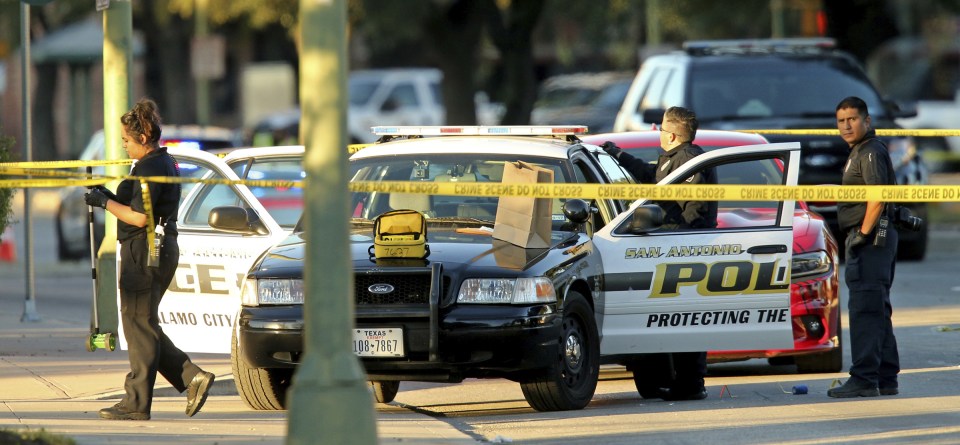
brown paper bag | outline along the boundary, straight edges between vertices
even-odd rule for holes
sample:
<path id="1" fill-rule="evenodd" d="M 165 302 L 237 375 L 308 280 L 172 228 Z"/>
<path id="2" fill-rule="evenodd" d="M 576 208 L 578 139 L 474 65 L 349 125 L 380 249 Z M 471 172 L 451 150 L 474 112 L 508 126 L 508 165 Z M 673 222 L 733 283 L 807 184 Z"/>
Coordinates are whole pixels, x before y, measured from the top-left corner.
<path id="1" fill-rule="evenodd" d="M 523 270 L 531 265 L 530 262 L 545 252 L 546 249 L 525 248 L 497 239 L 492 239 L 492 249 L 496 265 L 502 268 L 514 270 Z"/>
<path id="2" fill-rule="evenodd" d="M 500 239 L 524 248 L 545 248 L 550 246 L 553 200 L 549 198 L 512 197 L 501 197 L 498 204 L 494 227 L 493 238 Z M 553 171 L 519 161 L 515 163 L 505 163 L 501 183 L 528 184 L 553 183 Z"/>

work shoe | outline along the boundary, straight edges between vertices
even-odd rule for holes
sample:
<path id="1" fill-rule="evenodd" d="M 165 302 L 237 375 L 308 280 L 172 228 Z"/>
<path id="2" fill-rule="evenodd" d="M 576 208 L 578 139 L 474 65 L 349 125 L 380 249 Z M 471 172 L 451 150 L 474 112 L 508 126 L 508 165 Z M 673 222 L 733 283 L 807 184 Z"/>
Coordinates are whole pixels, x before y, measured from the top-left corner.
<path id="1" fill-rule="evenodd" d="M 875 397 L 881 394 L 877 387 L 868 384 L 858 383 L 854 382 L 851 378 L 848 381 L 839 387 L 829 389 L 827 395 L 833 398 Z"/>
<path id="2" fill-rule="evenodd" d="M 899 393 L 898 387 L 880 387 L 878 391 L 879 391 L 879 395 L 883 396 L 898 395 Z"/>
<path id="3" fill-rule="evenodd" d="M 706 389 L 702 387 L 692 390 L 688 389 L 684 390 L 675 388 L 668 388 L 662 389 L 660 395 L 663 400 L 668 401 L 702 400 L 708 397 L 708 394 Z"/>
<path id="4" fill-rule="evenodd" d="M 185 411 L 186 415 L 192 417 L 201 409 L 207 398 L 210 389 L 215 379 L 215 375 L 211 372 L 199 371 L 187 387 L 187 405 Z"/>
<path id="5" fill-rule="evenodd" d="M 120 402 L 111 407 L 104 408 L 99 411 L 99 415 L 102 419 L 117 420 L 150 420 L 150 413 L 141 413 L 128 411 Z"/>

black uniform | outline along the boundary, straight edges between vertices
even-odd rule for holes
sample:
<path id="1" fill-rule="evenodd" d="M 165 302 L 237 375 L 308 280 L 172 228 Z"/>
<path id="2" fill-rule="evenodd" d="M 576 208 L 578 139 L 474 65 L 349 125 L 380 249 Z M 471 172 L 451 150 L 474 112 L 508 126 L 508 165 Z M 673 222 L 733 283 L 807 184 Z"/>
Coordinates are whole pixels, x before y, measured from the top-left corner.
<path id="1" fill-rule="evenodd" d="M 657 183 L 675 170 L 694 157 L 704 153 L 703 149 L 699 146 L 691 143 L 683 143 L 672 150 L 662 153 L 655 165 L 636 158 L 626 152 L 621 152 L 617 158 L 620 164 L 634 175 L 636 179 L 642 183 Z M 718 201 L 662 201 L 657 203 L 665 210 L 664 228 L 709 228 L 716 227 L 717 221 Z M 688 178 L 685 183 L 692 184 L 717 184 L 716 170 L 711 168 Z"/>
<path id="2" fill-rule="evenodd" d="M 868 235 L 869 243 L 850 249 L 849 242 L 854 236 L 847 236 L 845 280 L 849 290 L 848 312 L 850 325 L 852 364 L 849 373 L 856 384 L 889 389 L 898 388 L 897 376 L 900 369 L 898 351 L 891 320 L 892 308 L 889 293 L 894 276 L 898 235 L 894 225 L 890 223 L 887 230 L 887 239 L 884 246 L 874 246 L 873 239 L 877 230 Z M 861 141 L 852 147 L 842 178 L 842 185 L 897 185 L 895 172 L 886 146 L 877 138 L 873 130 L 869 130 Z M 866 210 L 866 202 L 838 203 L 839 228 L 847 234 L 860 229 Z"/>
<path id="3" fill-rule="evenodd" d="M 161 222 L 165 225 L 165 235 L 159 258 L 159 267 L 147 267 L 148 251 L 146 241 L 146 230 L 154 230 L 154 227 L 137 227 L 118 220 L 117 235 L 121 245 L 121 257 L 119 287 L 121 320 L 128 346 L 131 370 L 124 384 L 126 395 L 121 403 L 131 412 L 150 413 L 157 371 L 181 393 L 200 371 L 187 355 L 177 348 L 163 332 L 159 324 L 158 308 L 162 297 L 173 278 L 179 262 L 176 223 L 180 194 L 180 184 L 148 183 L 155 225 Z M 147 154 L 134 165 L 131 176 L 179 176 L 179 167 L 164 147 Z M 116 195 L 118 202 L 130 206 L 134 211 L 145 213 L 142 190 L 139 181 L 125 180 L 119 184 Z"/>
<path id="4" fill-rule="evenodd" d="M 655 394 L 654 389 L 660 387 L 669 387 L 674 397 L 681 398 L 685 395 L 694 394 L 703 389 L 706 372 L 706 352 L 686 352 L 680 353 L 649 354 L 642 365 L 633 369 L 639 385 L 641 380 L 649 387 L 640 394 Z M 691 143 L 684 143 L 660 155 L 656 164 L 650 164 L 625 152 L 620 152 L 617 158 L 620 164 L 634 175 L 636 179 L 642 183 L 657 183 L 692 158 L 704 153 L 703 148 Z M 665 210 L 664 228 L 683 229 L 714 228 L 717 224 L 718 201 L 662 201 L 657 203 Z M 716 170 L 711 168 L 687 178 L 686 183 L 695 184 L 718 184 Z M 672 375 L 665 375 L 664 371 L 668 371 L 673 369 Z"/>

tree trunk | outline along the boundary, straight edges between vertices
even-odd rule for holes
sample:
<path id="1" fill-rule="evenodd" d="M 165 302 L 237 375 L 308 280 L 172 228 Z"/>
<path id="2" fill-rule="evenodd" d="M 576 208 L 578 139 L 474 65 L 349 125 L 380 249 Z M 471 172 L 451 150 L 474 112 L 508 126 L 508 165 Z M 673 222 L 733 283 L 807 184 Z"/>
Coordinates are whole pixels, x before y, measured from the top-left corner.
<path id="1" fill-rule="evenodd" d="M 35 66 L 37 75 L 34 81 L 35 91 L 34 102 L 32 112 L 32 134 L 33 138 L 32 155 L 35 161 L 59 160 L 59 151 L 56 146 L 54 111 L 54 102 L 56 91 L 58 87 L 58 64 L 44 63 Z"/>
<path id="2" fill-rule="evenodd" d="M 490 0 L 487 7 L 489 28 L 491 38 L 501 54 L 504 73 L 504 94 L 506 111 L 500 123 L 507 125 L 522 125 L 529 124 L 534 101 L 536 97 L 536 81 L 533 56 L 532 33 L 540 18 L 544 5 L 544 1 L 512 1 L 505 14 Z"/>
<path id="3" fill-rule="evenodd" d="M 431 44 L 436 55 L 437 62 L 444 75 L 442 86 L 443 99 L 446 112 L 446 123 L 450 125 L 474 125 L 477 121 L 474 97 L 476 90 L 477 54 L 482 28 L 482 14 L 480 0 L 459 0 L 452 3 L 447 9 L 437 10 L 426 19 L 426 41 Z"/>

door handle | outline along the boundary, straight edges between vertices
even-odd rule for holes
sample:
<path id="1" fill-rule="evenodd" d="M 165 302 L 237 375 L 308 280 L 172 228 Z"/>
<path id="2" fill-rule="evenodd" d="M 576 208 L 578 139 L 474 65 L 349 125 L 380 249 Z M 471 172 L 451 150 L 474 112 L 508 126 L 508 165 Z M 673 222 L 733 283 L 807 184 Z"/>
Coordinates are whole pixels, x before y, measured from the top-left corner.
<path id="1" fill-rule="evenodd" d="M 787 253 L 787 246 L 782 244 L 780 245 L 763 245 L 751 247 L 746 251 L 751 254 L 766 254 Z"/>

